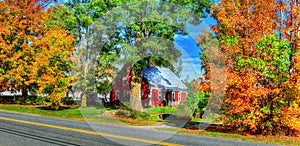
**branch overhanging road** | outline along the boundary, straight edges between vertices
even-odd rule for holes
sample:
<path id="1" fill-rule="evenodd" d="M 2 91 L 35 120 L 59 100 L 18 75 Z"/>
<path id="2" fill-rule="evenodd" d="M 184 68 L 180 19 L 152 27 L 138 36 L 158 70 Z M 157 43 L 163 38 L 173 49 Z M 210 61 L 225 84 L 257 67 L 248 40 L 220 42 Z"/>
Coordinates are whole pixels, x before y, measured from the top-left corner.
<path id="1" fill-rule="evenodd" d="M 113 145 L 168 145 L 172 146 L 183 145 L 193 145 L 206 146 L 210 145 L 229 146 L 235 145 L 252 146 L 263 146 L 268 144 L 255 143 L 237 140 L 233 140 L 209 137 L 205 136 L 196 136 L 184 134 L 180 134 L 173 132 L 167 132 L 142 128 L 104 124 L 99 124 L 79 121 L 45 117 L 41 116 L 36 116 L 11 112 L 0 111 L 0 146 L 5 145 L 9 146 L 14 145 L 26 145 L 30 146 L 35 145 L 41 145 L 45 146 L 50 145 Z"/>

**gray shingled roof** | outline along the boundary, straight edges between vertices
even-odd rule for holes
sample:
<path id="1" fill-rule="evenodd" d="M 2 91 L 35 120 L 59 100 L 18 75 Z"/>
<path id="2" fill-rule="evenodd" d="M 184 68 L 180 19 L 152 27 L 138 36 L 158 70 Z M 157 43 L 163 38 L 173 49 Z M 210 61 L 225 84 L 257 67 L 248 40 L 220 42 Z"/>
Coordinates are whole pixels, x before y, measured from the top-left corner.
<path id="1" fill-rule="evenodd" d="M 167 90 L 177 90 L 175 89 L 183 90 L 187 90 L 187 88 L 182 82 L 179 77 L 174 74 L 169 68 L 156 66 L 151 66 L 148 68 L 143 69 L 143 77 L 153 86 L 154 86 L 166 89 Z"/>

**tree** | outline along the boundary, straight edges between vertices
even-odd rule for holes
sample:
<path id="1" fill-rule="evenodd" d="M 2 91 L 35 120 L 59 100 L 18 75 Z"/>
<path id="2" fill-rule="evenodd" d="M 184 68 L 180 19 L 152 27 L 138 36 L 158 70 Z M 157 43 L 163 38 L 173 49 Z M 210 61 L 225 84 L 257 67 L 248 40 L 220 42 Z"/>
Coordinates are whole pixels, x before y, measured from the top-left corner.
<path id="1" fill-rule="evenodd" d="M 100 53 L 99 54 L 100 49 L 93 47 L 95 38 L 93 31 L 93 25 L 92 27 L 93 22 L 102 16 L 110 9 L 117 6 L 121 2 L 117 1 L 88 0 L 76 1 L 70 0 L 65 2 L 65 6 L 56 5 L 55 13 L 52 18 L 52 22 L 50 22 L 53 26 L 58 25 L 62 25 L 66 29 L 68 33 L 72 34 L 75 38 L 76 49 L 75 53 L 78 57 L 78 68 L 76 78 L 77 87 L 82 91 L 82 99 L 81 106 L 86 106 L 87 94 L 88 92 L 92 92 L 96 89 L 95 84 L 97 81 L 95 77 L 96 72 L 95 62 L 97 62 L 97 57 Z"/>
<path id="2" fill-rule="evenodd" d="M 48 27 L 46 22 L 51 12 L 44 9 L 48 1 L 42 1 L 26 0 L 16 1 L 12 0 L 8 1 L 0 1 L 1 15 L 0 21 L 1 25 L 1 35 L 0 40 L 1 44 L 0 48 L 1 52 L 1 74 L 0 78 L 1 82 L 5 82 L 5 86 L 6 90 L 11 90 L 15 91 L 20 90 L 22 91 L 23 102 L 28 96 L 28 91 L 35 95 L 44 93 L 50 95 L 49 99 L 54 108 L 58 108 L 61 104 L 60 100 L 64 95 L 67 90 L 63 87 L 70 84 L 70 78 L 64 73 L 72 69 L 71 53 L 73 49 L 72 45 L 73 37 L 66 34 L 64 30 L 52 29 Z"/>
<path id="3" fill-rule="evenodd" d="M 27 99 L 28 93 L 28 89 L 30 90 L 35 87 L 33 79 L 29 78 L 30 75 L 26 73 L 31 69 L 31 60 L 30 55 L 32 55 L 30 46 L 28 45 L 35 39 L 42 34 L 43 29 L 38 25 L 45 19 L 46 15 L 42 11 L 42 6 L 34 6 L 34 1 L 26 1 L 2 1 L 1 4 L 1 24 L 2 29 L 1 33 L 2 35 L 1 40 L 2 44 L 1 49 L 2 49 L 1 53 L 2 67 L 3 65 L 2 72 L 1 81 L 9 82 L 10 85 L 11 86 L 5 89 L 11 89 L 14 91 L 22 89 L 22 96 Z M 8 83 L 4 84 L 8 86 Z"/>
<path id="4" fill-rule="evenodd" d="M 126 8 L 127 1 L 122 2 L 120 1 L 110 1 L 104 2 L 100 0 L 87 0 L 83 1 L 70 1 L 66 3 L 66 7 L 62 7 L 62 11 L 58 11 L 58 15 L 63 17 L 62 21 L 56 21 L 63 24 L 66 28 L 70 32 L 76 36 L 76 40 L 83 43 L 77 45 L 78 50 L 82 55 L 82 60 L 78 62 L 81 64 L 82 72 L 81 85 L 83 92 L 83 98 L 85 98 L 85 92 L 89 86 L 86 84 L 88 80 L 94 82 L 90 79 L 88 79 L 88 71 L 93 69 L 92 64 L 96 58 L 101 56 L 99 60 L 104 61 L 99 64 L 100 67 L 106 68 L 106 64 L 114 61 L 109 59 L 117 58 L 114 53 L 121 52 L 117 45 L 122 44 L 123 47 L 130 51 L 129 53 L 135 52 L 133 45 L 139 46 L 147 44 L 145 43 L 138 43 L 149 35 L 149 37 L 158 36 L 173 40 L 173 34 L 177 28 L 169 24 L 165 24 L 157 22 L 153 22 L 145 20 L 141 21 L 136 16 L 147 16 L 148 14 L 144 15 L 146 7 L 153 8 L 161 14 L 152 13 L 155 19 L 161 21 L 158 19 L 163 18 L 175 17 L 176 24 L 182 23 L 179 26 L 183 26 L 187 19 L 191 17 L 190 13 L 185 11 L 184 16 L 179 16 L 179 13 L 174 12 L 181 9 L 173 7 L 174 8 L 169 8 L 164 5 L 160 6 L 145 2 L 141 3 L 137 1 L 130 1 L 133 2 L 137 2 L 136 4 Z M 168 3 L 177 4 L 194 11 L 198 15 L 188 20 L 194 23 L 199 22 L 199 16 L 204 16 L 204 11 L 208 12 L 210 9 L 206 9 L 210 4 L 210 0 L 198 2 L 188 1 L 180 2 L 171 0 L 173 1 L 162 1 Z M 96 48 L 91 45 L 95 40 L 96 36 L 93 30 L 95 28 L 105 30 L 104 33 L 98 33 L 98 37 L 99 43 Z M 127 19 L 137 20 L 137 23 L 129 24 L 125 29 L 119 26 Z M 113 9 L 111 14 L 116 14 L 117 18 L 111 15 L 106 15 L 105 14 L 108 10 L 115 7 L 123 9 L 123 11 L 116 12 Z M 140 84 L 131 87 L 136 87 L 137 93 L 139 89 Z M 91 25 L 96 19 L 99 20 L 95 25 Z M 66 16 L 74 15 L 70 17 L 64 17 L 63 14 L 67 14 Z M 149 43 L 146 45 L 155 45 L 154 41 L 153 43 Z M 114 33 L 107 33 L 110 29 Z M 105 48 L 108 43 L 109 49 Z M 130 16 L 125 16 L 129 12 Z M 106 37 L 108 37 L 108 41 L 105 41 Z M 138 62 L 136 57 L 134 62 Z M 168 12 L 165 16 L 164 12 Z M 122 42 L 115 43 L 120 40 Z M 123 46 L 127 44 L 127 48 Z M 99 56 L 97 52 L 101 52 Z M 106 20 L 110 21 L 108 24 Z M 121 31 L 124 30 L 125 34 Z M 172 12 L 174 13 L 169 13 L 168 11 Z M 58 16 L 56 19 L 60 19 Z M 163 30 L 161 32 L 157 30 Z M 120 49 L 124 51 L 126 49 Z M 132 57 L 138 54 L 132 55 Z M 83 101 L 81 105 L 84 105 Z M 146 48 L 148 47 L 142 46 Z"/>
<path id="5" fill-rule="evenodd" d="M 270 0 L 266 1 L 258 0 L 243 0 L 239 1 L 222 1 L 217 5 L 213 5 L 213 16 L 219 23 L 212 27 L 219 42 L 221 51 L 226 55 L 225 62 L 227 69 L 227 85 L 225 99 L 223 106 L 224 114 L 223 118 L 224 122 L 241 131 L 248 131 L 258 134 L 276 134 L 283 131 L 288 135 L 298 133 L 300 129 L 298 114 L 299 96 L 299 91 L 295 82 L 295 78 L 299 73 L 296 66 L 298 56 L 297 42 L 295 38 L 295 19 L 299 16 L 294 14 L 298 7 L 295 1 L 278 1 Z"/>
<path id="6" fill-rule="evenodd" d="M 188 23 L 196 24 L 200 22 L 200 17 L 205 16 L 203 10 L 210 6 L 210 1 L 192 2 L 194 1 L 173 1 L 151 2 L 143 1 L 134 3 L 131 5 L 126 5 L 117 9 L 105 18 L 100 21 L 96 26 L 110 26 L 110 31 L 106 28 L 104 32 L 108 36 L 112 36 L 108 42 L 119 42 L 116 48 L 113 49 L 113 52 L 119 52 L 117 60 L 111 62 L 121 63 L 127 65 L 131 68 L 130 75 L 130 84 L 131 88 L 130 97 L 130 104 L 132 109 L 139 111 L 143 109 L 140 95 L 142 75 L 142 69 L 150 66 L 150 63 L 160 66 L 168 66 L 173 69 L 171 64 L 175 63 L 181 54 L 174 46 L 173 42 L 175 33 L 186 34 L 184 26 Z M 99 56 L 103 60 L 107 60 L 103 58 L 110 57 L 111 56 Z M 112 53 L 112 50 L 107 51 Z M 186 10 L 182 7 L 188 8 Z M 196 15 L 191 14 L 195 12 Z M 205 10 L 209 12 L 209 9 Z"/>
<path id="7" fill-rule="evenodd" d="M 186 100 L 183 106 L 189 110 L 188 114 L 186 115 L 192 116 L 192 115 L 197 118 L 202 118 L 202 117 L 204 113 L 204 108 L 206 108 L 208 103 L 209 95 L 210 95 L 209 92 L 199 91 L 200 85 L 197 79 L 195 79 L 189 82 L 185 82 L 185 86 L 186 84 L 188 88 L 187 92 L 188 94 L 188 98 L 186 98 Z"/>
<path id="8" fill-rule="evenodd" d="M 116 68 L 114 67 L 110 64 L 106 64 L 102 61 L 100 59 L 96 61 L 98 66 L 96 69 L 96 77 L 98 81 L 97 80 L 96 87 L 97 89 L 99 94 L 104 95 L 106 99 L 107 97 L 107 95 L 111 92 L 112 88 L 112 82 L 115 75 Z M 106 65 L 103 65 L 104 64 Z"/>
<path id="9" fill-rule="evenodd" d="M 36 83 L 38 87 L 37 93 L 46 94 L 46 99 L 44 104 L 54 109 L 58 109 L 63 105 L 61 100 L 67 93 L 69 88 L 72 84 L 73 77 L 69 73 L 75 66 L 74 62 L 76 62 L 71 58 L 74 50 L 73 41 L 74 38 L 66 33 L 63 29 L 55 28 L 56 29 L 51 29 L 47 32 L 45 34 L 40 40 L 33 43 L 32 47 L 40 49 L 36 53 L 33 61 L 32 68 L 33 72 L 31 78 L 36 79 Z"/>
<path id="10" fill-rule="evenodd" d="M 299 91 L 299 81 L 298 83 L 299 75 L 299 60 L 300 56 L 299 53 L 300 49 L 299 44 L 299 37 L 300 39 L 299 30 L 300 23 L 299 18 L 299 13 L 300 9 L 298 0 L 289 0 L 285 2 L 281 2 L 281 6 L 283 10 L 281 19 L 282 19 L 283 23 L 280 28 L 281 35 L 281 39 L 286 39 L 291 43 L 290 48 L 296 52 L 292 54 L 289 59 L 290 61 L 290 65 L 288 69 L 289 71 L 289 78 L 286 84 L 286 85 L 289 89 L 289 92 L 285 93 L 288 94 L 287 97 L 288 100 L 286 100 L 289 107 L 284 110 L 281 111 L 282 115 L 282 119 L 285 127 L 288 127 L 288 131 L 286 131 L 287 136 L 288 135 L 297 134 L 299 135 L 300 128 L 299 119 L 300 110 L 299 110 L 298 106 L 300 102 Z"/>

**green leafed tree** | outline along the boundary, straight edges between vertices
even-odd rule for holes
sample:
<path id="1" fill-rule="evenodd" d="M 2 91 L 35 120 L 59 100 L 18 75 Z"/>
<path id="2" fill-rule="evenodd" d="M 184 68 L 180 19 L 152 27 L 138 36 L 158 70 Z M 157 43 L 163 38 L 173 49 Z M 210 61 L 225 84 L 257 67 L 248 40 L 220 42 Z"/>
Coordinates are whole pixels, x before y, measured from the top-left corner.
<path id="1" fill-rule="evenodd" d="M 95 84 L 98 80 L 97 81 L 95 77 L 95 73 L 98 74 L 96 70 L 97 58 L 99 54 L 100 49 L 95 49 L 93 40 L 97 40 L 94 37 L 92 24 L 98 19 L 106 13 L 110 9 L 117 6 L 120 2 L 116 0 L 114 1 L 92 0 L 79 0 L 81 1 L 73 0 L 68 0 L 70 1 L 65 1 L 64 6 L 58 5 L 54 9 L 54 13 L 52 19 L 49 23 L 53 26 L 60 25 L 64 26 L 68 33 L 72 34 L 75 38 L 75 41 L 74 41 L 76 49 L 75 53 L 77 56 L 78 65 L 77 66 L 77 70 L 72 73 L 75 74 L 76 72 L 76 87 L 82 91 L 82 99 L 81 106 L 86 106 L 87 94 L 96 90 Z"/>
<path id="2" fill-rule="evenodd" d="M 150 1 L 144 1 L 132 3 L 117 8 L 111 11 L 107 16 L 95 23 L 96 28 L 98 25 L 99 34 L 106 34 L 109 38 L 109 43 L 116 42 L 117 45 L 111 50 L 107 50 L 106 54 L 113 52 L 117 53 L 118 57 L 114 54 L 100 56 L 100 60 L 109 60 L 112 56 L 117 57 L 108 63 L 111 63 L 127 65 L 131 69 L 130 74 L 130 84 L 131 88 L 130 97 L 130 105 L 132 109 L 139 111 L 143 109 L 140 95 L 142 75 L 142 69 L 151 66 L 149 64 L 169 67 L 175 71 L 173 65 L 181 55 L 181 52 L 174 47 L 174 36 L 176 33 L 181 34 L 187 34 L 185 26 L 187 23 L 194 24 L 200 24 L 200 18 L 206 16 L 204 11 L 209 12 L 208 6 L 212 3 L 208 0 L 206 1 Z"/>
<path id="3" fill-rule="evenodd" d="M 76 39 L 77 50 L 81 55 L 79 62 L 81 70 L 81 76 L 79 85 L 83 91 L 83 98 L 86 98 L 85 93 L 91 86 L 87 82 L 94 82 L 88 76 L 96 72 L 88 73 L 90 71 L 96 70 L 97 76 L 100 70 L 108 70 L 113 69 L 115 63 L 130 64 L 132 77 L 131 88 L 131 106 L 137 110 L 141 110 L 141 100 L 139 95 L 140 91 L 141 69 L 148 66 L 151 61 L 154 61 L 158 66 L 164 63 L 156 58 L 148 55 L 159 56 L 172 63 L 176 62 L 178 57 L 180 56 L 180 52 L 174 48 L 174 33 L 185 33 L 185 23 L 200 24 L 200 18 L 205 16 L 209 12 L 210 0 L 198 1 L 175 1 L 171 0 L 157 1 L 118 1 L 86 0 L 78 1 L 70 0 L 63 6 L 57 9 L 57 15 L 53 17 L 56 21 L 52 23 L 60 23 L 66 27 L 66 30 L 74 35 Z M 98 67 L 93 65 L 98 59 Z M 109 75 L 102 72 L 100 75 Z M 81 105 L 86 105 L 83 101 Z"/>

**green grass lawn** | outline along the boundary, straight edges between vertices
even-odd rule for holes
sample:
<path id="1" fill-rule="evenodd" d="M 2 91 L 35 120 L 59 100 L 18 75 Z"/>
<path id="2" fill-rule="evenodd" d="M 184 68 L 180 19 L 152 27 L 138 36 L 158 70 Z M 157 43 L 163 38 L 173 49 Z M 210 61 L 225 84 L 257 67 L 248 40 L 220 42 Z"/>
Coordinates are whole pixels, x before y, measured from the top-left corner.
<path id="1" fill-rule="evenodd" d="M 160 124 L 157 122 L 161 122 L 161 120 L 157 118 L 156 112 L 157 113 L 161 113 L 165 111 L 169 113 L 173 110 L 169 107 L 165 108 L 161 108 L 159 111 L 159 108 L 150 108 L 145 110 L 145 112 L 149 112 L 152 116 L 148 118 L 144 119 L 142 118 L 132 119 L 124 117 L 119 117 L 101 116 L 104 112 L 109 110 L 110 109 L 92 107 L 88 107 L 72 108 L 61 110 L 49 110 L 41 108 L 38 106 L 27 105 L 9 104 L 0 104 L 0 110 L 5 110 L 23 113 L 32 114 L 51 117 L 63 118 L 84 121 L 88 121 L 92 122 L 105 123 L 123 125 L 132 125 L 147 126 L 156 124 Z"/>
<path id="2" fill-rule="evenodd" d="M 88 107 L 76 108 L 72 108 L 61 110 L 51 110 L 43 109 L 38 106 L 19 105 L 9 104 L 0 104 L 0 110 L 4 110 L 16 112 L 31 114 L 44 116 L 62 118 L 77 120 L 83 121 L 87 121 L 103 123 L 118 124 L 121 122 L 117 120 L 109 117 L 107 117 L 99 116 L 107 110 L 102 108 Z"/>
<path id="3" fill-rule="evenodd" d="M 83 118 L 79 109 L 69 109 L 53 111 L 54 110 L 48 110 L 42 109 L 37 106 L 26 106 L 10 104 L 0 104 L 0 109 L 2 110 L 6 110 L 10 111 L 26 113 L 39 115 L 46 116 L 56 117 L 72 119 L 79 119 Z"/>
<path id="4" fill-rule="evenodd" d="M 149 108 L 145 108 L 145 111 L 151 113 L 171 113 L 169 114 L 174 113 L 172 112 L 176 109 L 173 107 L 153 107 Z"/>

